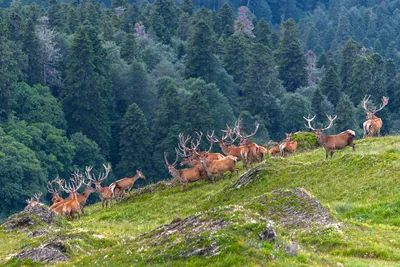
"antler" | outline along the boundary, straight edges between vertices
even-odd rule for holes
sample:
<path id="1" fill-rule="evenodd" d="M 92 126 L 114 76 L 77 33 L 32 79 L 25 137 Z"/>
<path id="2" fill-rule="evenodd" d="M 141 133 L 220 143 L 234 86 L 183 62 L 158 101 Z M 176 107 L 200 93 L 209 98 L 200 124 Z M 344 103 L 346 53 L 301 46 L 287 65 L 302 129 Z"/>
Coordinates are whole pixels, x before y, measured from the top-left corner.
<path id="1" fill-rule="evenodd" d="M 172 165 L 168 163 L 167 156 L 168 156 L 167 152 L 164 152 L 164 159 L 167 166 L 170 167 L 168 166 L 176 167 L 176 166 L 178 159 L 178 153 L 177 149 L 175 149 L 176 153 L 176 159 L 174 163 Z"/>
<path id="2" fill-rule="evenodd" d="M 186 143 L 191 139 L 191 136 L 187 136 L 186 140 L 181 132 L 179 135 L 179 140 L 178 147 L 181 152 L 178 151 L 178 153 L 181 157 L 185 157 L 190 156 L 185 152 L 190 151 L 190 149 L 186 147 Z"/>
<path id="3" fill-rule="evenodd" d="M 362 104 L 363 108 L 366 113 L 370 113 L 371 111 L 368 110 L 367 105 L 366 107 L 368 100 L 369 102 L 370 94 L 369 96 L 367 95 L 365 96 L 364 97 L 362 101 Z"/>
<path id="4" fill-rule="evenodd" d="M 311 131 L 316 131 L 316 129 L 311 126 L 311 120 L 312 122 L 315 118 L 316 116 L 315 114 L 313 118 L 310 118 L 311 115 L 309 114 L 307 118 L 303 116 L 303 117 L 308 123 L 308 127 L 306 124 L 305 127 L 307 128 L 313 130 Z"/>
<path id="5" fill-rule="evenodd" d="M 35 193 L 33 197 L 34 198 L 35 198 L 37 202 L 40 202 L 40 199 L 42 195 L 42 192 L 38 192 L 40 193 Z"/>
<path id="6" fill-rule="evenodd" d="M 333 119 L 332 116 L 328 115 L 327 116 L 330 122 L 328 126 L 325 128 L 321 129 L 321 131 L 324 131 L 331 128 L 333 125 L 334 120 L 337 118 L 337 114 Z"/>
<path id="7" fill-rule="evenodd" d="M 56 180 L 51 180 L 53 181 L 48 181 L 48 184 L 47 189 L 49 193 L 54 194 L 57 192 L 58 194 L 58 191 L 54 189 L 53 184 L 54 182 L 55 184 Z"/>
<path id="8" fill-rule="evenodd" d="M 193 151 L 197 151 L 198 148 L 201 142 L 202 137 L 203 133 L 202 134 L 201 130 L 199 134 L 197 131 L 195 132 L 197 136 L 198 137 L 196 141 L 196 146 L 192 140 L 191 144 L 191 148 Z"/>
<path id="9" fill-rule="evenodd" d="M 379 109 L 373 111 L 372 113 L 374 114 L 383 109 L 388 103 L 389 98 L 384 96 L 382 96 L 382 104 L 381 104 Z"/>
<path id="10" fill-rule="evenodd" d="M 218 139 L 214 137 L 214 129 L 211 134 L 211 136 L 207 131 L 207 138 L 209 142 L 213 144 L 214 143 L 219 143 L 219 140 Z"/>

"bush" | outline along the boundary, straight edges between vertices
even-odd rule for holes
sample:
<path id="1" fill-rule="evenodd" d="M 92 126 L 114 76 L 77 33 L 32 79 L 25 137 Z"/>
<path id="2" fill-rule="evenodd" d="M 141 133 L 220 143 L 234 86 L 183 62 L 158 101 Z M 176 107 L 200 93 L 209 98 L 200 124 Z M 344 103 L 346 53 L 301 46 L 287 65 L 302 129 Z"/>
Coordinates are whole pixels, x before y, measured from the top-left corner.
<path id="1" fill-rule="evenodd" d="M 292 135 L 293 140 L 296 140 L 298 143 L 297 151 L 302 151 L 307 150 L 314 149 L 319 146 L 315 134 L 312 132 L 300 132 Z"/>

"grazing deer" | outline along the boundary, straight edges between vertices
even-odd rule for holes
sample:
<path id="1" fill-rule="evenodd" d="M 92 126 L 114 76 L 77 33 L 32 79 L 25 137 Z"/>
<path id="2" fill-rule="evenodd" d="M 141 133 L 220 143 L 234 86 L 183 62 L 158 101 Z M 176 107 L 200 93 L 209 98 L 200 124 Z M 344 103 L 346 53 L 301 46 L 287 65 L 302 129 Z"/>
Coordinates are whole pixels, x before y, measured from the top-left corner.
<path id="1" fill-rule="evenodd" d="M 296 151 L 297 147 L 297 141 L 292 139 L 292 133 L 285 133 L 286 135 L 285 141 L 280 144 L 279 147 L 280 153 L 283 158 L 285 155 L 285 153 L 292 154 Z"/>
<path id="2" fill-rule="evenodd" d="M 388 98 L 384 96 L 382 98 L 382 103 L 379 108 L 380 109 L 374 110 L 369 110 L 367 107 L 367 103 L 370 97 L 371 96 L 365 96 L 362 102 L 362 105 L 364 110 L 367 115 L 366 117 L 367 119 L 368 120 L 363 123 L 363 127 L 364 133 L 363 138 L 368 137 L 366 136 L 371 137 L 376 133 L 378 134 L 378 138 L 380 136 L 380 132 L 382 125 L 382 120 L 375 115 L 378 111 L 382 110 L 388 103 L 389 98 Z"/>
<path id="3" fill-rule="evenodd" d="M 249 153 L 249 148 L 246 146 L 237 146 L 233 145 L 233 142 L 237 139 L 237 135 L 233 140 L 232 136 L 232 130 L 227 126 L 228 129 L 226 135 L 222 137 L 221 141 L 214 137 L 214 132 L 213 130 L 211 135 L 207 133 L 207 139 L 212 143 L 217 143 L 219 144 L 221 149 L 225 155 L 230 156 L 237 157 L 235 158 L 240 159 L 243 161 L 243 165 L 246 169 L 247 167 L 247 157 Z M 225 144 L 225 140 L 229 137 L 230 139 L 230 145 L 229 147 Z"/>
<path id="4" fill-rule="evenodd" d="M 92 167 L 86 167 L 86 173 L 89 180 L 94 184 L 95 184 L 96 192 L 98 193 L 99 197 L 102 202 L 102 208 L 106 207 L 107 209 L 107 203 L 110 208 L 111 206 L 113 197 L 113 193 L 109 187 L 102 187 L 101 184 L 108 176 L 110 172 L 111 168 L 110 164 L 107 165 L 107 166 L 103 164 L 104 170 L 105 168 L 105 173 L 103 173 L 99 174 L 97 178 L 93 175 L 93 179 L 91 173 Z"/>
<path id="5" fill-rule="evenodd" d="M 144 175 L 141 171 L 137 170 L 135 176 L 130 178 L 124 178 L 114 182 L 109 185 L 109 187 L 112 192 L 114 198 L 117 196 L 120 200 L 126 193 L 126 189 L 129 193 L 130 192 L 135 182 L 140 178 L 144 180 L 145 180 L 145 176 Z"/>
<path id="6" fill-rule="evenodd" d="M 235 171 L 236 171 L 238 175 L 239 171 L 239 170 L 236 166 L 237 161 L 237 157 L 232 156 L 228 156 L 222 159 L 216 160 L 214 160 L 210 162 L 207 161 L 208 153 L 206 152 L 200 159 L 201 164 L 206 171 L 210 179 L 214 180 L 214 175 L 219 174 L 222 179 L 223 175 L 226 171 L 230 171 L 230 179 Z"/>
<path id="7" fill-rule="evenodd" d="M 307 125 L 306 128 L 311 129 L 316 135 L 318 143 L 324 147 L 326 151 L 326 159 L 328 159 L 329 151 L 332 159 L 335 150 L 343 149 L 347 146 L 351 146 L 355 152 L 355 145 L 353 141 L 355 137 L 355 132 L 352 130 L 347 130 L 337 135 L 333 135 L 325 136 L 322 132 L 332 127 L 333 123 L 337 116 L 333 118 L 327 114 L 330 124 L 325 128 L 317 130 L 312 127 L 311 122 L 317 117 L 310 118 L 310 114 L 308 117 L 309 118 L 303 117 L 308 123 L 308 127 Z"/>
<path id="8" fill-rule="evenodd" d="M 51 199 L 53 203 L 52 203 L 53 205 L 58 203 L 64 200 L 59 194 L 61 189 L 60 184 L 56 190 L 53 185 L 54 183 L 59 184 L 64 182 L 64 180 L 62 180 L 58 177 L 55 177 L 57 178 L 53 180 L 48 182 L 48 187 L 47 185 L 48 192 L 52 194 L 52 199 Z"/>
<path id="9" fill-rule="evenodd" d="M 169 165 L 167 157 L 168 155 L 165 151 L 164 154 L 164 158 L 166 166 L 168 170 L 171 175 L 172 176 L 177 179 L 182 183 L 184 193 L 187 189 L 187 184 L 193 182 L 194 182 L 202 178 L 202 173 L 203 169 L 201 165 L 197 165 L 193 167 L 179 170 L 178 171 L 175 167 L 177 166 L 178 158 L 178 152 L 176 148 L 176 159 L 174 163 Z"/>
<path id="10" fill-rule="evenodd" d="M 42 194 L 41 192 L 39 193 L 35 193 L 31 199 L 26 199 L 26 202 L 29 204 L 24 208 L 27 209 L 29 207 L 40 206 L 44 206 L 44 204 L 40 202 L 40 199 Z"/>

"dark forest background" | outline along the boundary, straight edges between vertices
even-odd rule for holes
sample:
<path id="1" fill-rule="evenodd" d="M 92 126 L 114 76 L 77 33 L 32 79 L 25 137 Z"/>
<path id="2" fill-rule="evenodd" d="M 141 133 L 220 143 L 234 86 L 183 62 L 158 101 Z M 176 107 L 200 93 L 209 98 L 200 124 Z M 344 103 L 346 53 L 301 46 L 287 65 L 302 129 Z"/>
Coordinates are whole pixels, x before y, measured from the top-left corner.
<path id="1" fill-rule="evenodd" d="M 400 1 L 330 0 L 323 1 L 307 0 L 180 0 L 128 1 L 120 0 L 59 2 L 55 0 L 3 0 L 0 12 L 0 218 L 25 207 L 25 199 L 40 191 L 45 192 L 47 181 L 57 177 L 68 178 L 74 169 L 83 170 L 86 165 L 94 165 L 96 172 L 101 171 L 103 162 L 112 162 L 114 176 L 106 182 L 135 174 L 137 168 L 143 170 L 149 183 L 169 177 L 163 163 L 163 152 L 167 151 L 173 158 L 179 132 L 192 135 L 194 131 L 216 130 L 218 136 L 227 123 L 232 124 L 240 115 L 244 120 L 244 129 L 251 133 L 255 120 L 261 124 L 255 141 L 263 145 L 269 140 L 281 140 L 286 132 L 305 131 L 303 114 L 317 114 L 317 127 L 327 122 L 325 114 L 336 114 L 338 118 L 332 133 L 352 128 L 360 138 L 365 115 L 360 105 L 364 95 L 371 94 L 371 108 L 380 104 L 380 98 L 384 95 L 390 98 L 388 107 L 376 114 L 384 120 L 383 134 L 400 132 L 400 76 L 398 69 L 400 62 Z"/>

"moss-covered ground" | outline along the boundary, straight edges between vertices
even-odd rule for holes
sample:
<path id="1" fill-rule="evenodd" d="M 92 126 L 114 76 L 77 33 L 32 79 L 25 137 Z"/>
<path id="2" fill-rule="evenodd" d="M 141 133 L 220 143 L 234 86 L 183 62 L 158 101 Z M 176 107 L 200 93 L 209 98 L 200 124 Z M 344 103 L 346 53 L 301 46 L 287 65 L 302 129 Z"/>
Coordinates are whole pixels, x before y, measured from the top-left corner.
<path id="1" fill-rule="evenodd" d="M 325 151 L 321 149 L 296 154 L 287 158 L 266 159 L 262 164 L 268 167 L 257 175 L 252 182 L 237 189 L 232 187 L 238 178 L 226 178 L 213 184 L 201 181 L 189 185 L 187 192 L 182 192 L 181 185 L 150 193 L 136 194 L 128 200 L 115 204 L 109 209 L 104 209 L 98 204 L 87 207 L 84 218 L 63 224 L 58 232 L 51 235 L 67 236 L 69 261 L 57 264 L 61 266 L 344 266 L 400 266 L 400 137 L 389 136 L 356 141 L 356 153 L 349 148 L 336 152 L 332 160 L 325 160 Z M 300 210 L 305 214 L 313 214 L 314 210 L 295 198 L 271 198 L 274 190 L 291 190 L 300 187 L 320 201 L 338 227 L 330 225 L 325 226 L 295 227 L 279 224 L 286 206 Z M 10 255 L 18 252 L 24 245 L 36 246 L 49 237 L 28 238 L 25 232 L 0 230 L 0 264 L 8 266 L 31 265 L 30 261 L 6 260 Z M 169 232 L 162 239 L 157 234 L 157 228 L 178 218 L 183 219 L 197 215 L 193 226 L 197 232 L 186 225 L 177 232 Z M 276 222 L 277 239 L 273 242 L 260 240 L 258 236 L 264 229 L 269 220 Z M 224 227 L 216 227 L 222 218 Z M 208 231 L 207 226 L 214 228 Z"/>

